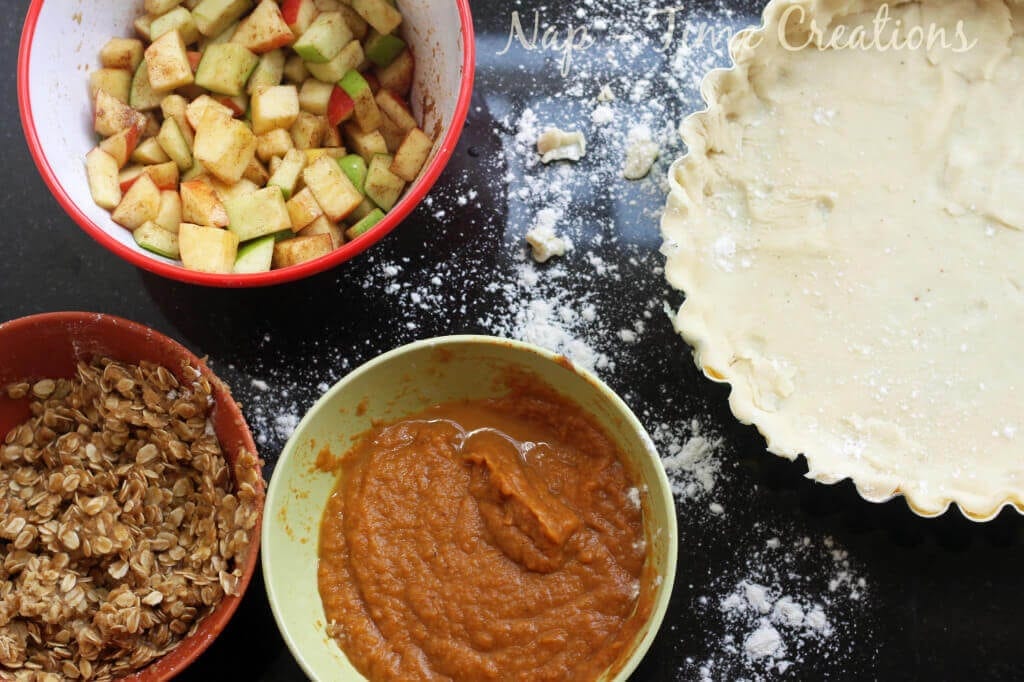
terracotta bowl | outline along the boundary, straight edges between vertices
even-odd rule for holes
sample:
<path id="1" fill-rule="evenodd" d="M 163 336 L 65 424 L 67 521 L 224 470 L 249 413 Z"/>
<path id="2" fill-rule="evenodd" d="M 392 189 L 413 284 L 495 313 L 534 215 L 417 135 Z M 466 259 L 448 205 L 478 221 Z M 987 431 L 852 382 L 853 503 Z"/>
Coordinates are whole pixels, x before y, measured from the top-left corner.
<path id="1" fill-rule="evenodd" d="M 31 154 L 43 178 L 60 205 L 83 230 L 114 254 L 145 270 L 180 281 L 219 287 L 263 286 L 297 280 L 323 271 L 357 256 L 393 230 L 423 200 L 452 156 L 470 106 L 475 64 L 475 50 L 469 0 L 396 0 L 405 18 L 403 35 L 417 59 L 410 102 L 423 130 L 435 138 L 433 152 L 416 180 L 407 188 L 400 200 L 374 228 L 320 258 L 269 272 L 243 275 L 202 273 L 184 269 L 179 262 L 143 250 L 135 243 L 131 232 L 113 222 L 108 212 L 93 203 L 85 174 L 85 154 L 96 145 L 88 83 L 90 70 L 99 68 L 99 50 L 111 36 L 132 37 L 132 21 L 144 12 L 143 1 L 80 0 L 69 4 L 68 0 L 32 0 L 24 23 L 18 58 L 18 98 L 22 124 Z"/>
<path id="2" fill-rule="evenodd" d="M 238 406 L 224 383 L 218 379 L 202 361 L 180 344 L 142 325 L 109 315 L 78 312 L 57 312 L 24 317 L 0 325 L 0 386 L 17 381 L 74 377 L 77 362 L 101 355 L 132 364 L 145 360 L 163 365 L 181 379 L 180 368 L 183 361 L 198 369 L 213 387 L 215 401 L 212 418 L 217 437 L 224 448 L 226 458 L 233 463 L 240 448 L 258 452 Z M 213 612 L 204 619 L 194 634 L 181 642 L 170 652 L 140 671 L 123 679 L 150 682 L 169 680 L 182 671 L 210 646 L 234 614 L 253 575 L 259 552 L 262 513 L 254 530 L 239 587 L 239 595 L 225 597 Z M 4 434 L 29 417 L 28 400 L 12 400 L 4 396 L 0 401 L 0 433 Z"/>

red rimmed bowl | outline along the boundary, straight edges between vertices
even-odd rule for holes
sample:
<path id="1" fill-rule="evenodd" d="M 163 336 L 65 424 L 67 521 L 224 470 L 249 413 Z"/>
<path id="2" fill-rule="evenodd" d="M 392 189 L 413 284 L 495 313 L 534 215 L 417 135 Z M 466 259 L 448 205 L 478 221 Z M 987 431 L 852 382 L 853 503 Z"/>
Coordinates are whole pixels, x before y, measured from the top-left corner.
<path id="1" fill-rule="evenodd" d="M 237 452 L 244 448 L 256 454 L 255 444 L 239 408 L 226 385 L 198 358 L 182 345 L 155 331 L 136 323 L 109 315 L 80 312 L 55 312 L 20 318 L 0 325 L 0 386 L 25 380 L 74 377 L 78 361 L 103 356 L 134 364 L 144 360 L 158 363 L 170 370 L 181 380 L 181 363 L 186 361 L 210 382 L 215 400 L 211 417 L 217 437 L 229 462 L 234 463 Z M 196 632 L 179 643 L 172 651 L 125 679 L 140 682 L 161 682 L 173 678 L 199 657 L 224 629 L 238 607 L 254 573 L 259 552 L 262 509 L 253 531 L 237 595 L 224 597 L 217 607 L 200 624 Z M 4 397 L 0 402 L 0 436 L 29 417 L 28 400 L 13 401 Z M 260 497 L 264 492 L 263 480 L 260 476 Z"/>
<path id="2" fill-rule="evenodd" d="M 393 209 L 369 231 L 322 257 L 285 268 L 257 274 L 210 274 L 187 270 L 180 263 L 143 250 L 135 243 L 131 232 L 113 222 L 108 212 L 93 203 L 85 174 L 85 155 L 96 145 L 89 94 L 89 72 L 99 67 L 99 49 L 112 36 L 133 36 L 132 21 L 143 12 L 142 1 L 123 2 L 32 0 L 23 28 L 18 59 L 18 95 L 21 118 L 31 154 L 46 184 L 65 211 L 92 237 L 120 257 L 145 270 L 180 281 L 216 287 L 266 286 L 304 278 L 328 269 L 357 256 L 392 231 L 424 199 L 452 155 L 469 109 L 475 68 L 475 52 L 469 0 L 396 0 L 405 18 L 403 32 L 417 60 L 410 102 L 423 130 L 435 138 L 432 154 L 416 181 L 409 186 Z"/>

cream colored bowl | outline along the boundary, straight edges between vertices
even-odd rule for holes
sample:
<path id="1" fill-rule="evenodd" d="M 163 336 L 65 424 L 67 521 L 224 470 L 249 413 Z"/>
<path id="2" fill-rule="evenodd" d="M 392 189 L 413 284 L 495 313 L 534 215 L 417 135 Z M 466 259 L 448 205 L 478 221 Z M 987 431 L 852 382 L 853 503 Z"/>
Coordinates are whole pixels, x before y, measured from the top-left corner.
<path id="1" fill-rule="evenodd" d="M 373 420 L 394 420 L 439 402 L 489 397 L 501 392 L 499 379 L 510 367 L 538 374 L 554 389 L 578 403 L 601 423 L 618 444 L 641 483 L 645 527 L 650 555 L 657 574 L 652 615 L 636 636 L 627 661 L 602 679 L 625 681 L 643 657 L 654 638 L 666 611 L 675 575 L 678 542 L 675 510 L 666 474 L 649 436 L 623 401 L 598 379 L 550 352 L 523 343 L 483 336 L 452 336 L 422 341 L 393 350 L 361 366 L 332 387 L 304 417 L 279 458 L 268 490 L 263 529 L 262 562 L 268 596 L 278 626 L 297 661 L 312 679 L 345 682 L 364 679 L 351 665 L 336 643 L 326 635 L 324 612 L 317 586 L 318 540 L 321 515 L 337 478 L 316 468 L 317 455 L 326 445 L 334 454 L 348 451 L 355 437 L 369 428 Z"/>

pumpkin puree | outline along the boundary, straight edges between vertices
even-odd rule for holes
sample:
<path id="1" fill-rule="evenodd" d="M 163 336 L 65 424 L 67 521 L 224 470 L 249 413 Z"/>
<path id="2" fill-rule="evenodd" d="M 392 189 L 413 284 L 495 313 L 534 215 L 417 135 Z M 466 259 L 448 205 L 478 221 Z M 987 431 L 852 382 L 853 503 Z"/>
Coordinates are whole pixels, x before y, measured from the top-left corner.
<path id="1" fill-rule="evenodd" d="M 409 418 L 371 429 L 341 460 L 339 482 L 325 509 L 320 536 L 318 582 L 330 630 L 355 667 L 371 680 L 593 680 L 622 661 L 651 610 L 649 575 L 641 582 L 646 554 L 642 517 L 634 486 L 611 439 L 578 407 L 536 383 L 519 386 L 503 398 L 441 404 Z"/>

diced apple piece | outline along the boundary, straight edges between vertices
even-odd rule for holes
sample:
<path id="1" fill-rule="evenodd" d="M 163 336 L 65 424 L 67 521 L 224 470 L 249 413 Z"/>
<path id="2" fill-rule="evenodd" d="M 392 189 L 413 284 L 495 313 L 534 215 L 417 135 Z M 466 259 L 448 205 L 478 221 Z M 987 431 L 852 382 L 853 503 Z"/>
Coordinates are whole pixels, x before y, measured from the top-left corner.
<path id="1" fill-rule="evenodd" d="M 251 14 L 241 21 L 230 41 L 238 43 L 255 53 L 260 54 L 291 44 L 296 38 L 286 23 L 276 2 L 272 0 L 262 0 Z"/>
<path id="2" fill-rule="evenodd" d="M 414 73 L 414 61 L 412 53 L 407 49 L 398 55 L 390 65 L 375 70 L 381 89 L 391 90 L 401 96 L 408 96 L 412 86 Z"/>
<path id="3" fill-rule="evenodd" d="M 344 218 L 354 210 L 362 200 L 362 196 L 341 170 L 334 159 L 324 157 L 320 159 L 303 171 L 303 178 L 307 186 L 312 192 L 321 208 L 329 220 L 336 222 Z"/>
<path id="4" fill-rule="evenodd" d="M 320 81 L 314 78 L 305 80 L 302 85 L 298 95 L 300 108 L 313 114 L 318 115 L 323 115 L 327 113 L 328 104 L 333 90 L 336 86 L 333 84 Z"/>
<path id="5" fill-rule="evenodd" d="M 214 99 L 231 110 L 233 116 L 238 117 L 243 116 L 249 109 L 249 97 L 245 94 L 234 96 L 219 96 Z"/>
<path id="6" fill-rule="evenodd" d="M 234 43 L 222 43 L 208 46 L 195 74 L 195 84 L 214 92 L 231 96 L 243 94 L 246 83 L 259 61 L 257 56 L 240 44 Z"/>
<path id="7" fill-rule="evenodd" d="M 164 190 L 177 188 L 179 180 L 179 169 L 176 163 L 172 161 L 162 163 L 149 165 L 145 166 L 145 172 L 159 189 Z"/>
<path id="8" fill-rule="evenodd" d="M 289 150 L 294 149 L 294 145 L 291 135 L 288 130 L 280 129 L 275 129 L 257 137 L 257 157 L 264 162 L 268 162 L 274 157 L 283 157 Z"/>
<path id="9" fill-rule="evenodd" d="M 214 111 L 205 115 L 196 130 L 193 154 L 209 172 L 222 181 L 228 183 L 236 182 L 242 177 L 256 150 L 256 137 L 245 123 L 232 119 L 225 119 Z"/>
<path id="10" fill-rule="evenodd" d="M 390 155 L 377 154 L 373 157 L 369 164 L 364 189 L 367 196 L 384 211 L 390 211 L 400 196 L 405 185 L 405 181 L 390 170 L 393 159 Z"/>
<path id="11" fill-rule="evenodd" d="M 161 229 L 152 221 L 148 221 L 133 231 L 133 236 L 136 242 L 140 247 L 164 257 L 178 260 L 180 254 L 177 234 Z"/>
<path id="12" fill-rule="evenodd" d="M 359 192 L 365 194 L 364 188 L 367 169 L 366 161 L 360 156 L 356 154 L 349 154 L 339 159 L 338 164 L 343 173 L 347 176 Z"/>
<path id="13" fill-rule="evenodd" d="M 204 53 L 209 46 L 216 44 L 228 43 L 240 23 L 237 21 L 228 25 L 223 31 L 216 35 L 207 37 L 207 36 L 201 37 L 197 44 L 197 50 L 200 56 Z"/>
<path id="14" fill-rule="evenodd" d="M 306 166 L 311 165 L 323 157 L 334 159 L 336 161 L 345 156 L 346 150 L 342 147 L 323 147 L 319 148 L 302 150 L 306 157 Z"/>
<path id="15" fill-rule="evenodd" d="M 120 131 L 104 140 L 100 143 L 99 147 L 114 158 L 120 168 L 126 164 L 135 149 L 139 139 L 140 129 L 138 126 L 133 126 Z"/>
<path id="16" fill-rule="evenodd" d="M 332 59 L 325 63 L 306 63 L 305 67 L 313 77 L 324 82 L 337 82 L 349 71 L 358 68 L 365 59 L 361 43 L 357 40 L 352 40 Z"/>
<path id="17" fill-rule="evenodd" d="M 399 54 L 405 49 L 406 45 L 402 39 L 392 34 L 382 34 L 375 31 L 366 39 L 365 50 L 367 59 L 378 67 L 385 67 L 392 63 Z"/>
<path id="18" fill-rule="evenodd" d="M 177 165 L 181 171 L 186 171 L 192 167 L 193 161 L 193 155 L 188 143 L 174 118 L 166 118 L 163 123 L 157 138 L 162 149 Z"/>
<path id="19" fill-rule="evenodd" d="M 239 245 L 236 259 L 232 270 L 233 274 L 249 274 L 270 271 L 274 246 L 276 239 L 273 234 Z"/>
<path id="20" fill-rule="evenodd" d="M 371 132 L 380 127 L 381 119 L 381 114 L 371 89 L 365 78 L 357 70 L 351 70 L 345 74 L 338 84 L 351 98 L 354 104 L 354 118 L 363 132 Z"/>
<path id="21" fill-rule="evenodd" d="M 194 158 L 193 161 L 193 165 L 188 171 L 181 175 L 182 182 L 204 179 L 208 180 L 213 179 L 200 162 Z"/>
<path id="22" fill-rule="evenodd" d="M 133 27 L 139 35 L 147 41 L 151 40 L 151 25 L 154 17 L 148 14 L 146 14 L 136 18 L 133 22 Z"/>
<path id="23" fill-rule="evenodd" d="M 129 103 L 132 75 L 130 71 L 111 68 L 102 68 L 90 73 L 90 95 L 94 99 L 98 91 L 103 90 L 122 102 Z"/>
<path id="24" fill-rule="evenodd" d="M 321 257 L 330 253 L 333 249 L 333 242 L 331 236 L 327 234 L 318 234 L 310 236 L 300 236 L 276 242 L 274 246 L 272 261 L 272 268 L 284 268 Z"/>
<path id="25" fill-rule="evenodd" d="M 128 103 L 134 108 L 140 111 L 152 110 L 160 106 L 163 98 L 168 95 L 167 91 L 158 91 L 154 89 L 149 79 L 149 70 L 148 63 L 144 60 L 136 70 L 131 80 Z"/>
<path id="26" fill-rule="evenodd" d="M 155 18 L 151 24 L 150 33 L 150 40 L 155 40 L 171 31 L 177 30 L 180 34 L 185 45 L 189 45 L 196 42 L 201 37 L 192 14 L 185 8 L 180 6 L 162 15 Z"/>
<path id="27" fill-rule="evenodd" d="M 156 138 L 151 137 L 138 144 L 130 157 L 133 162 L 144 164 L 157 164 L 169 161 L 170 159 L 159 144 Z"/>
<path id="28" fill-rule="evenodd" d="M 158 215 L 160 200 L 160 191 L 153 182 L 148 175 L 143 174 L 133 183 L 113 212 L 112 219 L 117 223 L 129 229 L 134 230 L 146 222 L 155 219 Z"/>
<path id="29" fill-rule="evenodd" d="M 283 78 L 287 81 L 296 84 L 300 84 L 306 80 L 310 74 L 302 58 L 297 55 L 292 55 L 286 59 L 283 71 Z"/>
<path id="30" fill-rule="evenodd" d="M 355 104 L 351 97 L 344 90 L 337 86 L 334 86 L 328 104 L 327 114 L 328 122 L 332 127 L 336 127 L 341 123 L 347 120 L 354 114 Z"/>
<path id="31" fill-rule="evenodd" d="M 156 39 L 145 51 L 145 59 L 150 85 L 155 90 L 171 90 L 192 83 L 194 79 L 193 72 L 185 50 L 185 44 L 180 33 L 176 30 L 172 30 Z"/>
<path id="32" fill-rule="evenodd" d="M 404 101 L 390 90 L 383 88 L 376 93 L 375 100 L 381 112 L 390 118 L 401 130 L 403 135 L 407 133 L 411 130 L 419 126 L 415 118 Z"/>
<path id="33" fill-rule="evenodd" d="M 381 133 L 377 130 L 365 134 L 356 123 L 351 122 L 344 125 L 343 129 L 346 146 L 353 152 L 360 155 L 368 164 L 375 154 L 388 154 L 387 144 Z"/>
<path id="34" fill-rule="evenodd" d="M 325 118 L 301 111 L 290 129 L 295 149 L 302 149 L 315 148 L 321 146 L 326 122 Z"/>
<path id="35" fill-rule="evenodd" d="M 180 196 L 178 192 L 173 190 L 161 190 L 159 210 L 157 216 L 153 222 L 162 229 L 177 235 L 179 225 L 182 221 L 182 206 Z"/>
<path id="36" fill-rule="evenodd" d="M 301 36 L 312 23 L 319 12 L 314 1 L 315 0 L 283 0 L 281 7 L 282 17 L 294 35 L 297 37 Z"/>
<path id="37" fill-rule="evenodd" d="M 143 58 L 144 46 L 143 42 L 137 39 L 121 38 L 111 38 L 100 50 L 100 60 L 103 67 L 113 69 L 126 70 L 130 73 L 134 71 Z"/>
<path id="38" fill-rule="evenodd" d="M 402 130 L 392 120 L 392 119 L 382 112 L 381 117 L 381 124 L 378 130 L 384 138 L 389 153 L 393 154 L 401 144 L 405 136 Z"/>
<path id="39" fill-rule="evenodd" d="M 286 57 L 284 51 L 279 49 L 267 52 L 262 55 L 255 69 L 249 79 L 246 90 L 251 95 L 258 89 L 278 85 L 282 82 Z"/>
<path id="40" fill-rule="evenodd" d="M 290 128 L 299 116 L 300 108 L 297 88 L 293 85 L 278 85 L 257 91 L 251 99 L 253 131 L 258 135 L 263 134 L 277 128 Z"/>
<path id="41" fill-rule="evenodd" d="M 207 95 L 203 95 L 188 103 L 186 110 L 186 117 L 189 124 L 193 130 L 197 129 L 200 123 L 210 111 L 217 112 L 226 119 L 231 118 L 234 112 L 229 108 Z"/>
<path id="42" fill-rule="evenodd" d="M 271 186 L 225 202 L 229 218 L 229 229 L 239 236 L 240 241 L 245 241 L 288 229 L 292 227 L 288 211 L 279 187 Z"/>
<path id="43" fill-rule="evenodd" d="M 345 237 L 350 240 L 354 239 L 365 233 L 383 219 L 385 214 L 380 208 L 373 208 L 362 218 L 345 231 Z"/>
<path id="44" fill-rule="evenodd" d="M 134 165 L 123 168 L 118 174 L 118 181 L 119 187 L 122 193 L 127 192 L 135 181 L 146 172 L 145 166 Z"/>
<path id="45" fill-rule="evenodd" d="M 155 113 L 151 111 L 141 112 L 142 116 L 142 129 L 140 134 L 143 139 L 157 135 L 160 127 L 160 123 Z"/>
<path id="46" fill-rule="evenodd" d="M 290 149 L 286 153 L 280 164 L 273 172 L 268 181 L 268 186 L 273 185 L 281 188 L 282 193 L 286 200 L 292 196 L 298 184 L 299 179 L 306 165 L 305 155 L 301 151 L 294 149 Z"/>
<path id="47" fill-rule="evenodd" d="M 371 26 L 381 34 L 390 34 L 402 23 L 402 14 L 386 0 L 353 0 L 351 4 L 353 9 Z"/>
<path id="48" fill-rule="evenodd" d="M 145 125 L 145 119 L 141 113 L 101 89 L 96 95 L 94 109 L 94 131 L 104 137 L 108 137 L 130 127 Z"/>
<path id="49" fill-rule="evenodd" d="M 353 35 L 340 12 L 321 12 L 292 47 L 294 51 L 308 63 L 325 63 L 334 58 L 347 44 L 353 40 Z"/>
<path id="50" fill-rule="evenodd" d="M 184 97 L 179 94 L 171 94 L 164 97 L 160 104 L 160 106 L 164 119 L 173 118 L 178 125 L 180 131 L 191 147 L 194 139 L 194 132 L 193 128 L 189 122 L 187 114 L 188 102 Z"/>
<path id="51" fill-rule="evenodd" d="M 355 39 L 361 41 L 367 36 L 369 29 L 369 25 L 350 5 L 340 4 L 336 11 L 341 12 Z"/>
<path id="52" fill-rule="evenodd" d="M 324 128 L 324 134 L 322 142 L 322 146 L 326 148 L 336 149 L 340 149 L 341 153 L 337 155 L 337 159 L 344 155 L 345 151 L 339 127 L 328 124 Z"/>
<path id="53" fill-rule="evenodd" d="M 363 200 L 360 204 L 350 215 L 347 219 L 350 223 L 353 221 L 358 221 L 370 214 L 374 210 L 378 208 L 372 201 L 364 196 Z"/>
<path id="54" fill-rule="evenodd" d="M 307 187 L 297 193 L 288 200 L 286 204 L 287 209 L 291 222 L 292 231 L 298 231 L 302 229 L 319 217 L 323 215 L 323 211 L 317 202 L 311 190 Z"/>
<path id="55" fill-rule="evenodd" d="M 407 182 L 413 182 L 416 178 L 431 152 L 433 145 L 432 139 L 417 127 L 408 132 L 395 154 L 390 167 L 390 171 Z"/>
<path id="56" fill-rule="evenodd" d="M 110 211 L 119 205 L 122 199 L 122 191 L 119 185 L 118 171 L 119 167 L 116 160 L 100 148 L 95 148 L 86 155 L 86 167 L 88 183 L 93 200 L 99 206 Z"/>
<path id="57" fill-rule="evenodd" d="M 215 227 L 208 227 L 184 222 L 180 225 L 178 235 L 180 255 L 184 267 L 191 270 L 211 273 L 226 274 L 231 272 L 237 255 L 239 240 L 236 234 L 228 230 Z"/>
<path id="58" fill-rule="evenodd" d="M 337 248 L 345 241 L 340 226 L 330 221 L 325 217 L 321 215 L 315 219 L 308 225 L 298 232 L 298 236 L 314 236 L 320 234 L 326 234 L 330 236 L 333 248 Z"/>
<path id="59" fill-rule="evenodd" d="M 221 182 L 215 178 L 210 179 L 210 183 L 223 204 L 247 197 L 261 188 L 254 183 L 244 177 L 237 182 L 229 184 Z"/>
<path id="60" fill-rule="evenodd" d="M 203 0 L 191 11 L 197 27 L 204 36 L 211 37 L 219 35 L 251 9 L 252 5 L 251 0 Z"/>
<path id="61" fill-rule="evenodd" d="M 211 184 L 204 179 L 181 182 L 180 188 L 181 210 L 183 222 L 209 226 L 223 227 L 228 225 L 229 217 L 223 204 Z"/>
<path id="62" fill-rule="evenodd" d="M 269 174 L 265 166 L 255 157 L 253 157 L 246 169 L 243 175 L 243 179 L 246 179 L 261 187 L 265 186 L 269 178 Z"/>
<path id="63" fill-rule="evenodd" d="M 162 15 L 181 5 L 182 0 L 145 0 L 144 5 L 146 12 L 153 15 Z"/>

